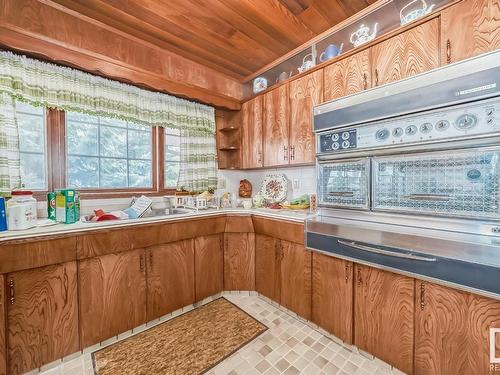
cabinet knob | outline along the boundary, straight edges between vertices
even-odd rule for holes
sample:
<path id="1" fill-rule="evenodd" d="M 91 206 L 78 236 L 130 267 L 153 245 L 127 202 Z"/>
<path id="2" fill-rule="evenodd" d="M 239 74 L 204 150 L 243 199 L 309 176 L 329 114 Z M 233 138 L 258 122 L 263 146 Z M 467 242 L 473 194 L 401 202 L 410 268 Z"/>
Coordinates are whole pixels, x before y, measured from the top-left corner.
<path id="1" fill-rule="evenodd" d="M 14 280 L 12 279 L 10 279 L 8 284 L 9 288 L 9 300 L 11 305 L 13 305 L 15 301 Z"/>
<path id="2" fill-rule="evenodd" d="M 368 87 L 368 78 L 366 73 L 364 73 L 363 76 L 363 88 L 365 91 Z"/>
<path id="3" fill-rule="evenodd" d="M 288 160 L 287 149 L 287 147 L 285 146 L 283 146 L 283 150 L 284 154 L 283 157 L 285 161 Z"/>
<path id="4" fill-rule="evenodd" d="M 347 262 L 345 265 L 345 281 L 348 282 L 349 278 L 349 265 Z"/>
<path id="5" fill-rule="evenodd" d="M 149 253 L 149 257 L 150 267 L 152 270 L 153 266 L 153 252 L 151 251 Z"/>
<path id="6" fill-rule="evenodd" d="M 141 273 L 144 272 L 144 255 L 142 254 L 141 253 L 139 259 L 140 271 Z"/>
<path id="7" fill-rule="evenodd" d="M 446 54 L 447 64 L 450 64 L 451 62 L 451 48 L 452 50 L 451 40 L 449 39 L 447 39 L 446 48 Z"/>
<path id="8" fill-rule="evenodd" d="M 357 272 L 357 282 L 358 286 L 361 286 L 362 282 L 361 271 L 358 267 Z"/>
<path id="9" fill-rule="evenodd" d="M 294 160 L 295 158 L 295 146 L 292 146 L 290 147 L 291 151 L 291 160 Z"/>
<path id="10" fill-rule="evenodd" d="M 420 306 L 421 310 L 424 310 L 426 304 L 425 303 L 425 284 L 422 282 L 421 281 L 420 288 Z"/>
<path id="11" fill-rule="evenodd" d="M 379 84 L 379 72 L 377 68 L 375 70 L 375 86 L 378 86 Z"/>

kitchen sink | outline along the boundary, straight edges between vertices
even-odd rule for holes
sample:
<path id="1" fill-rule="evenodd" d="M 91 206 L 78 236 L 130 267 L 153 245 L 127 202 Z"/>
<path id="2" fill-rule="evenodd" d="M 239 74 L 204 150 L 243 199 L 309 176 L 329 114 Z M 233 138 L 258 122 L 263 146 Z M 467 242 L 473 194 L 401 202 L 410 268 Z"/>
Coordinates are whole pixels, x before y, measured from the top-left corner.
<path id="1" fill-rule="evenodd" d="M 143 215 L 143 217 L 156 217 L 172 215 L 178 215 L 189 214 L 193 212 L 193 211 L 187 209 L 175 208 L 168 208 L 164 209 L 153 209 Z"/>

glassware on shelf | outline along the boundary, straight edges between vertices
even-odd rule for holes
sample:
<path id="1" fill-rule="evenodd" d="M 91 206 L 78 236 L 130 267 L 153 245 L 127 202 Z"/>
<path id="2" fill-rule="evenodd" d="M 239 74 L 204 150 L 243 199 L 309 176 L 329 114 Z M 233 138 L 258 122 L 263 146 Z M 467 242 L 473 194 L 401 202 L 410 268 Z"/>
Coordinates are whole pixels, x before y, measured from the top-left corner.
<path id="1" fill-rule="evenodd" d="M 404 25 L 424 16 L 432 12 L 432 11 L 436 4 L 428 5 L 425 0 L 412 0 L 401 9 L 400 14 L 400 24 Z"/>
<path id="2" fill-rule="evenodd" d="M 373 29 L 374 30 L 370 31 L 370 27 L 366 26 L 363 24 L 361 24 L 358 30 L 351 34 L 350 39 L 350 40 L 354 47 L 357 47 L 371 41 L 371 40 L 376 39 L 375 38 L 377 34 L 378 22 L 374 24 Z"/>
<path id="3" fill-rule="evenodd" d="M 266 78 L 262 77 L 258 77 L 254 79 L 253 84 L 253 90 L 254 94 L 256 94 L 267 89 L 267 85 L 268 83 Z"/>
<path id="4" fill-rule="evenodd" d="M 302 61 L 302 65 L 301 66 L 297 68 L 300 74 L 310 69 L 315 66 L 314 56 L 313 53 L 308 53 L 310 54 L 305 55 Z"/>

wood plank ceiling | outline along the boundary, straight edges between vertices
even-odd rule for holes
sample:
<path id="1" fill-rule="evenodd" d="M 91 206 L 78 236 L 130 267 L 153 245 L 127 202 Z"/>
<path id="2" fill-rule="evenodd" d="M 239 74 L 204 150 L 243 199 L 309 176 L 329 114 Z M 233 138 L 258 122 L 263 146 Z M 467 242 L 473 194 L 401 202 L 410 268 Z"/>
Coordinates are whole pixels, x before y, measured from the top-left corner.
<path id="1" fill-rule="evenodd" d="M 239 79 L 251 74 L 319 34 L 375 2 L 375 0 L 48 0 L 116 29 L 126 34 L 170 51 Z"/>

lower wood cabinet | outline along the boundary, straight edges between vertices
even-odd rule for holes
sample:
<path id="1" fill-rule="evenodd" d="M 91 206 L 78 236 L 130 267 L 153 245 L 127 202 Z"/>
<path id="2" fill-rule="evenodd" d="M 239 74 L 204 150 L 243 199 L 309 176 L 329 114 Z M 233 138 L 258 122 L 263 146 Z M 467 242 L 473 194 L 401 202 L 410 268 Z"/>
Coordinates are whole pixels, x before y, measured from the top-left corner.
<path id="1" fill-rule="evenodd" d="M 255 259 L 256 291 L 276 302 L 280 303 L 281 295 L 281 290 L 280 269 L 281 263 L 279 258 L 280 256 L 280 240 L 266 235 L 256 234 L 255 237 Z"/>
<path id="2" fill-rule="evenodd" d="M 7 309 L 8 373 L 12 375 L 21 374 L 73 353 L 79 351 L 78 332 L 77 270 L 76 261 L 11 273 L 6 276 L 6 292 L 8 296 Z"/>
<path id="3" fill-rule="evenodd" d="M 140 325 L 146 322 L 146 262 L 144 249 L 141 249 L 91 258 L 79 261 L 80 324 L 80 338 L 82 348 L 90 346 Z"/>
<path id="4" fill-rule="evenodd" d="M 310 319 L 311 315 L 311 251 L 305 249 L 303 245 L 281 240 L 280 245 L 281 257 L 280 255 L 281 266 L 280 264 L 281 271 L 280 275 L 281 279 L 281 304 L 306 319 Z"/>
<path id="5" fill-rule="evenodd" d="M 414 288 L 415 280 L 408 277 L 356 264 L 355 269 L 354 315 L 354 344 L 360 348 L 368 352 L 408 374 L 413 373 L 414 333 Z"/>
<path id="6" fill-rule="evenodd" d="M 246 291 L 255 290 L 255 233 L 224 233 L 225 244 L 224 249 L 224 289 L 229 291 L 234 290 L 241 290 Z"/>
<path id="7" fill-rule="evenodd" d="M 214 235 L 197 237 L 195 240 L 194 250 L 195 268 L 194 272 L 195 276 L 195 300 L 200 301 L 208 297 L 223 291 L 223 277 L 224 257 L 223 234 L 218 234 Z"/>
<path id="8" fill-rule="evenodd" d="M 466 374 L 483 375 L 496 373 L 490 369 L 490 344 L 489 340 L 490 328 L 500 328 L 500 301 L 490 299 L 427 282 L 416 281 L 417 302 L 415 318 L 415 375 L 443 375 Z M 500 358 L 500 334 L 496 336 L 496 356 Z"/>
<path id="9" fill-rule="evenodd" d="M 353 263 L 351 262 L 314 252 L 312 255 L 312 309 L 311 320 L 316 324 L 347 343 L 352 344 L 353 334 Z"/>
<path id="10" fill-rule="evenodd" d="M 146 252 L 147 264 L 147 315 L 148 321 L 164 315 L 183 307 L 194 303 L 195 299 L 194 262 L 194 247 L 193 240 L 189 239 L 152 247 L 148 248 Z"/>

